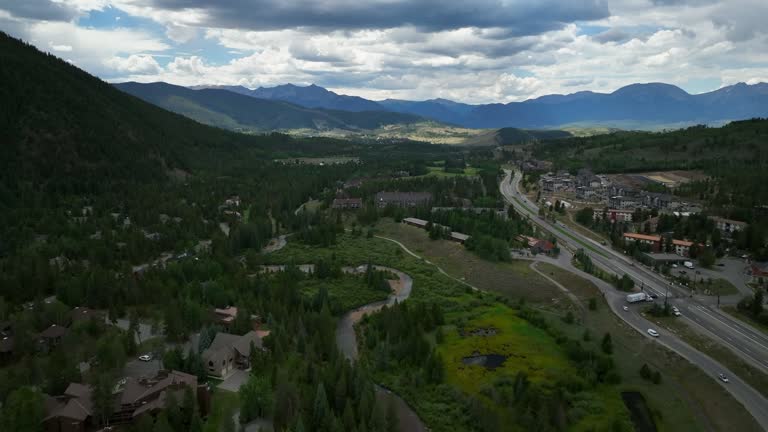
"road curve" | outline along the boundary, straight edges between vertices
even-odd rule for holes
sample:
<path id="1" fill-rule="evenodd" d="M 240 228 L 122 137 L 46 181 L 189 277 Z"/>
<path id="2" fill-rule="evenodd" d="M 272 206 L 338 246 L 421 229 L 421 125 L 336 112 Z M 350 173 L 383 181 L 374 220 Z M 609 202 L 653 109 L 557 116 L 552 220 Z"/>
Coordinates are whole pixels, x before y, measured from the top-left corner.
<path id="1" fill-rule="evenodd" d="M 578 274 L 593 282 L 604 295 L 614 314 L 648 338 L 653 340 L 678 354 L 700 368 L 719 383 L 738 401 L 749 411 L 761 427 L 768 431 L 768 400 L 743 380 L 727 369 L 723 365 L 692 347 L 675 335 L 657 326 L 639 313 L 636 307 L 629 306 L 629 312 L 622 309 L 626 304 L 625 293 L 617 292 L 611 285 L 600 279 L 581 271 L 571 265 L 565 266 L 559 261 L 551 263 L 558 265 Z M 552 225 L 542 220 L 530 209 L 532 204 L 520 194 L 515 195 L 519 178 L 515 179 L 513 192 L 510 174 L 508 171 L 506 177 L 502 181 L 500 187 L 502 193 L 510 204 L 523 214 L 531 216 L 531 221 L 538 224 L 564 242 L 573 242 L 551 226 Z M 725 373 L 729 378 L 729 383 L 723 383 L 716 378 L 719 373 Z M 651 337 L 646 330 L 650 328 L 657 330 L 660 334 L 658 338 Z M 686 303 L 684 298 L 678 298 L 671 301 L 682 305 Z M 599 254 L 591 253 L 593 260 L 600 264 Z M 578 236 L 577 233 L 570 232 L 571 236 Z M 525 199 L 528 204 L 524 204 L 520 199 Z M 724 327 L 733 331 L 733 327 Z"/>

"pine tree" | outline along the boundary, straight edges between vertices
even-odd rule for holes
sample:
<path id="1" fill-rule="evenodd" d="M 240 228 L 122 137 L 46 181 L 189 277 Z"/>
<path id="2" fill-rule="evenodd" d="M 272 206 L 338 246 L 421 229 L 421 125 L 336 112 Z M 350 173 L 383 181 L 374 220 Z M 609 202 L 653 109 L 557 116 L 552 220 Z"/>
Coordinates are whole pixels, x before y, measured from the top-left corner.
<path id="1" fill-rule="evenodd" d="M 612 354 L 613 347 L 612 346 L 612 340 L 610 334 L 611 333 L 605 333 L 605 334 L 602 340 L 601 345 L 602 351 L 606 354 Z"/>
<path id="2" fill-rule="evenodd" d="M 328 401 L 324 386 L 321 382 L 318 386 L 315 397 L 313 408 L 313 424 L 319 428 L 316 430 L 328 430 L 325 426 L 329 423 L 329 418 L 332 414 Z"/>
<path id="3" fill-rule="evenodd" d="M 354 412 L 352 405 L 352 399 L 348 399 L 345 404 L 345 408 L 343 413 L 342 420 L 345 430 L 351 431 L 355 429 L 356 423 Z"/>

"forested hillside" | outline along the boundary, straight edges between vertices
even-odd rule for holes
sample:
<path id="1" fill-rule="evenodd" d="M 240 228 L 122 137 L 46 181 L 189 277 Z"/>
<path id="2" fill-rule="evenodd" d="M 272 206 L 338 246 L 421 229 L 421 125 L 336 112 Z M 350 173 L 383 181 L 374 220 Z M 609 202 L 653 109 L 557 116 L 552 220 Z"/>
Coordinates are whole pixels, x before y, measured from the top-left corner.
<path id="1" fill-rule="evenodd" d="M 689 169 L 717 166 L 746 164 L 756 166 L 764 166 L 768 158 L 768 119 L 753 119 L 733 122 L 719 128 L 699 126 L 668 132 L 648 132 L 624 131 L 594 136 L 546 141 L 534 147 L 535 157 L 556 161 L 563 168 L 575 167 L 587 164 L 597 171 L 604 172 L 618 172 L 657 169 Z"/>
<path id="2" fill-rule="evenodd" d="M 0 203 L 9 204 L 15 194 L 25 189 L 56 194 L 96 192 L 115 182 L 121 183 L 165 179 L 176 170 L 188 172 L 205 167 L 220 167 L 228 161 L 242 161 L 245 156 L 261 158 L 269 152 L 282 151 L 287 155 L 316 150 L 340 151 L 351 143 L 326 140 L 294 140 L 283 135 L 247 136 L 203 125 L 130 96 L 53 55 L 42 53 L 32 46 L 0 33 L 0 129 L 3 141 L 0 147 Z"/>

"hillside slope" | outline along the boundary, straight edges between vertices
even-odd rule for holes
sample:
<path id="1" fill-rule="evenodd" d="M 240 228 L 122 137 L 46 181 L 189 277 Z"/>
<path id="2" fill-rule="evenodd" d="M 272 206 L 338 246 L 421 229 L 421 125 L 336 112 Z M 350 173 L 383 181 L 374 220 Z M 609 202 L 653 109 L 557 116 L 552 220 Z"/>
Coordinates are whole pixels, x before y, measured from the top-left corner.
<path id="1" fill-rule="evenodd" d="M 384 111 L 368 111 L 356 112 L 308 108 L 277 100 L 262 99 L 222 89 L 204 89 L 196 90 L 164 83 L 143 84 L 130 82 L 115 85 L 118 89 L 161 107 L 186 116 L 206 124 L 234 130 L 266 131 L 297 129 L 329 130 L 334 129 L 351 130 L 372 129 L 391 124 L 407 124 L 422 121 L 420 117 L 409 114 L 403 114 Z"/>
<path id="2" fill-rule="evenodd" d="M 257 156 L 276 149 L 299 149 L 331 145 L 321 140 L 301 141 L 278 135 L 266 136 L 248 136 L 207 126 L 162 109 L 127 94 L 52 55 L 40 52 L 34 47 L 0 32 L 0 137 L 0 206 L 26 190 L 48 192 L 52 198 L 71 193 L 82 194 L 91 193 L 116 183 L 124 184 L 167 179 L 167 175 L 175 170 L 191 171 L 199 167 L 216 166 L 224 159 L 240 158 L 245 152 Z"/>
<path id="3" fill-rule="evenodd" d="M 732 122 L 720 128 L 699 126 L 668 132 L 649 132 L 623 131 L 595 136 L 543 141 L 532 148 L 536 158 L 554 160 L 561 167 L 573 168 L 588 165 L 601 172 L 620 172 L 646 170 L 709 168 L 723 169 L 732 166 L 753 166 L 749 170 L 762 170 L 768 163 L 768 119 L 752 119 Z"/>

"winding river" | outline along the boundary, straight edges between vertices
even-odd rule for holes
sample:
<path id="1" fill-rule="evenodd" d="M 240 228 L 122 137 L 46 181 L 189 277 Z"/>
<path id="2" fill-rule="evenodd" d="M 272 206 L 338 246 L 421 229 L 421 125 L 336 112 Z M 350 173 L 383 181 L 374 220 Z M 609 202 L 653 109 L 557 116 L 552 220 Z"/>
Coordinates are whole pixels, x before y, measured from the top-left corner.
<path id="1" fill-rule="evenodd" d="M 411 294 L 413 282 L 412 278 L 402 271 L 388 267 L 373 265 L 376 270 L 386 271 L 396 275 L 398 279 L 389 281 L 393 291 L 386 300 L 374 302 L 357 308 L 348 312 L 340 319 L 336 329 L 336 342 L 345 357 L 352 362 L 356 361 L 358 357 L 358 344 L 354 327 L 365 315 L 377 312 L 385 306 L 389 306 L 407 299 Z M 399 432 L 425 432 L 429 431 L 413 409 L 400 397 L 386 388 L 376 385 L 376 396 L 379 403 L 393 404 L 394 409 L 398 417 L 399 427 Z M 356 267 L 343 267 L 342 272 L 350 274 L 360 274 L 366 271 L 365 265 Z M 275 272 L 284 270 L 286 266 L 282 265 L 261 266 L 262 271 Z M 297 266 L 299 270 L 307 273 L 314 272 L 314 264 L 304 264 Z"/>
<path id="2" fill-rule="evenodd" d="M 367 314 L 371 314 L 381 310 L 384 306 L 392 305 L 396 302 L 401 302 L 409 297 L 411 293 L 413 282 L 410 276 L 396 269 L 379 266 L 373 266 L 378 270 L 388 271 L 398 276 L 398 280 L 390 281 L 393 290 L 389 297 L 385 300 L 368 304 L 348 312 L 339 321 L 336 331 L 337 344 L 346 358 L 353 362 L 358 358 L 358 346 L 354 326 Z M 413 409 L 400 397 L 385 388 L 376 386 L 377 400 L 381 403 L 392 403 L 399 419 L 399 431 L 404 432 L 424 432 L 429 430 L 423 423 Z M 344 267 L 343 271 L 349 273 L 365 272 L 365 266 L 355 268 Z"/>

